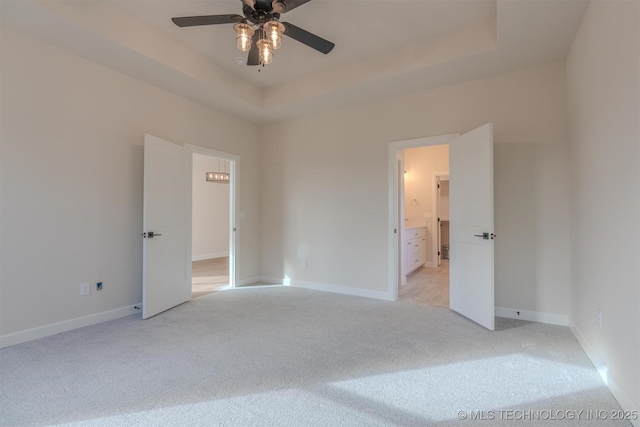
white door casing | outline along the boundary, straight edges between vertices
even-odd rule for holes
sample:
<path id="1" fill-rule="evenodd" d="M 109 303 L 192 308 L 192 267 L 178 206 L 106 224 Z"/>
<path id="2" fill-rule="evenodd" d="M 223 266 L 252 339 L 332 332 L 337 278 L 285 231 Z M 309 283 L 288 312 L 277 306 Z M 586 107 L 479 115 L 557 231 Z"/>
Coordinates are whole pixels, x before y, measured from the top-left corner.
<path id="1" fill-rule="evenodd" d="M 427 146 L 448 144 L 454 138 L 458 137 L 460 134 L 446 134 L 436 136 L 390 142 L 388 146 L 388 213 L 389 223 L 388 246 L 388 283 L 387 298 L 392 301 L 398 300 L 398 289 L 401 284 L 399 277 L 401 269 L 401 262 L 399 262 L 399 253 L 401 249 L 402 230 L 404 229 L 404 217 L 398 207 L 399 203 L 403 204 L 404 202 L 400 196 L 401 192 L 399 188 L 401 180 L 399 174 L 404 172 L 398 161 L 398 153 L 405 149 Z"/>
<path id="2" fill-rule="evenodd" d="M 494 292 L 494 266 L 493 165 L 493 125 L 489 123 L 456 138 L 450 142 L 450 184 L 450 308 L 490 330 L 494 330 L 495 309 Z M 482 237 L 485 232 L 487 238 Z"/>
<path id="3" fill-rule="evenodd" d="M 397 164 L 398 190 L 399 200 L 397 204 L 398 208 L 398 217 L 401 218 L 401 224 L 405 224 L 405 210 L 404 201 L 405 197 L 404 182 L 405 171 L 404 162 L 404 152 L 399 150 L 397 152 Z M 401 267 L 398 269 L 399 273 L 398 283 L 405 286 L 407 282 L 406 275 L 407 268 L 406 259 L 406 247 L 402 239 L 402 228 L 398 227 L 397 232 L 399 237 L 398 242 L 399 245 L 398 252 L 400 258 L 398 262 Z"/>
<path id="4" fill-rule="evenodd" d="M 436 176 L 436 192 L 437 202 L 435 206 L 436 213 L 437 219 L 437 242 L 436 251 L 433 255 L 437 255 L 437 266 L 441 266 L 442 256 L 441 252 L 442 250 L 441 219 L 442 221 L 441 214 L 441 188 L 440 183 L 441 181 L 439 176 Z"/>
<path id="5" fill-rule="evenodd" d="M 229 216 L 230 220 L 229 225 L 229 271 L 230 287 L 233 288 L 237 287 L 237 249 L 238 249 L 236 240 L 238 215 L 241 222 L 244 218 L 244 213 L 238 213 L 237 206 L 239 186 L 239 182 L 240 156 L 233 154 L 209 148 L 188 144 L 183 145 L 193 154 L 198 154 L 221 159 L 229 161 L 230 169 L 229 168 L 230 178 L 229 186 L 230 190 L 229 195 L 230 199 L 229 208 Z"/>
<path id="6" fill-rule="evenodd" d="M 150 135 L 145 135 L 144 144 L 143 258 L 143 310 L 142 317 L 146 319 L 187 301 L 191 298 L 191 243 L 192 153 L 184 147 Z"/>

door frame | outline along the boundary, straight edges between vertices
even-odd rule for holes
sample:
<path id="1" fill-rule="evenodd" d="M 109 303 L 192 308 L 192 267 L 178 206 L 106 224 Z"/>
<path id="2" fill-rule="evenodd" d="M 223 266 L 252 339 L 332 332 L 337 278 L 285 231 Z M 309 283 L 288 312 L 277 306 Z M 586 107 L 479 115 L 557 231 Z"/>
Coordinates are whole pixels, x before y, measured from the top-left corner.
<path id="1" fill-rule="evenodd" d="M 434 267 L 440 266 L 442 257 L 440 252 L 441 246 L 441 220 L 440 216 L 441 194 L 440 183 L 444 181 L 449 182 L 449 172 L 434 172 L 433 177 L 433 188 L 435 189 L 434 194 L 433 203 L 435 214 L 435 220 L 434 218 L 437 238 L 432 242 L 433 246 L 432 253 L 434 257 Z"/>
<path id="2" fill-rule="evenodd" d="M 459 133 L 441 135 L 390 142 L 388 148 L 388 212 L 389 222 L 388 245 L 388 291 L 389 299 L 393 301 L 398 301 L 398 289 L 401 283 L 401 263 L 400 259 L 402 239 L 401 232 L 404 225 L 404 219 L 400 218 L 399 211 L 400 198 L 399 185 L 401 184 L 399 176 L 398 156 L 400 151 L 409 148 L 413 148 L 436 145 L 444 145 L 460 135 Z"/>
<path id="3" fill-rule="evenodd" d="M 229 210 L 229 272 L 230 288 L 235 288 L 237 285 L 237 269 L 238 264 L 237 262 L 238 250 L 236 234 L 237 234 L 237 216 L 236 218 L 239 185 L 240 156 L 217 150 L 189 144 L 184 144 L 184 147 L 189 151 L 191 156 L 198 154 L 221 159 L 226 160 L 230 162 L 230 172 L 229 195 L 230 199 Z M 193 166 L 191 169 L 191 177 L 193 174 Z M 192 234 L 192 225 L 189 231 Z"/>

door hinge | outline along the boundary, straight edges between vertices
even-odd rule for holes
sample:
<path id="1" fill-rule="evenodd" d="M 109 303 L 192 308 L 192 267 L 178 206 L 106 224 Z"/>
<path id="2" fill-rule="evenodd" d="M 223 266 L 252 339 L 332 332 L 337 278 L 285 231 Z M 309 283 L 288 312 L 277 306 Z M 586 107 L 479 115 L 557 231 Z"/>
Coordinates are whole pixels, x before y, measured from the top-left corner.
<path id="1" fill-rule="evenodd" d="M 442 255 L 441 254 L 439 250 L 438 252 L 438 256 Z"/>
<path id="2" fill-rule="evenodd" d="M 234 226 L 233 231 L 234 232 L 236 232 L 236 228 Z"/>
<path id="3" fill-rule="evenodd" d="M 440 188 L 440 184 L 438 184 L 437 186 L 438 190 Z"/>
<path id="4" fill-rule="evenodd" d="M 397 234 L 397 229 L 394 229 L 394 234 Z"/>

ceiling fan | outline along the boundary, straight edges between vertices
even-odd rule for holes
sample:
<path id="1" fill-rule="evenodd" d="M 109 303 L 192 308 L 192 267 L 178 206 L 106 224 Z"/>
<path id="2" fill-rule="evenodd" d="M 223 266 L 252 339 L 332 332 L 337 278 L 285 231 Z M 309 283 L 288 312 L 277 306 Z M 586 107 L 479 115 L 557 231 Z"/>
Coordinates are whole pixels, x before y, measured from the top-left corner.
<path id="1" fill-rule="evenodd" d="M 322 53 L 327 54 L 334 48 L 335 44 L 305 30 L 287 22 L 280 22 L 280 15 L 289 11 L 310 1 L 311 0 L 241 0 L 243 4 L 243 16 L 236 14 L 213 15 L 182 17 L 175 17 L 171 20 L 179 27 L 226 24 L 234 24 L 234 30 L 237 36 L 237 45 L 240 50 L 248 52 L 247 65 L 253 66 L 262 65 L 268 65 L 273 60 L 273 51 L 281 46 L 281 35 L 283 34 Z"/>

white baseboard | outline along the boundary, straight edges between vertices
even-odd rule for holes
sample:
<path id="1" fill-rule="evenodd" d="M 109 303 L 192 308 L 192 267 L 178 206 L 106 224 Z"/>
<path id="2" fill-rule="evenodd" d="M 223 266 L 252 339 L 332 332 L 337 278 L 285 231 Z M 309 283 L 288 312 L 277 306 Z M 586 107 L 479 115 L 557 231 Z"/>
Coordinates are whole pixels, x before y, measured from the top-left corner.
<path id="1" fill-rule="evenodd" d="M 574 322 L 570 319 L 569 326 L 574 336 L 581 346 L 587 355 L 616 400 L 624 411 L 630 411 L 639 414 L 639 410 L 627 392 L 619 385 L 619 381 L 610 372 L 608 367 L 597 351 L 592 347 Z M 640 418 L 630 421 L 636 427 L 640 427 Z"/>
<path id="2" fill-rule="evenodd" d="M 244 279 L 237 282 L 236 287 L 240 287 L 257 283 L 266 283 L 276 285 L 283 285 L 285 279 L 266 276 L 255 276 Z"/>
<path id="3" fill-rule="evenodd" d="M 268 283 L 276 285 L 283 285 L 285 281 L 284 279 L 266 276 L 259 276 L 259 281 L 264 283 Z"/>
<path id="4" fill-rule="evenodd" d="M 139 313 L 141 310 L 134 307 L 141 307 L 142 303 L 130 306 L 111 310 L 71 319 L 26 330 L 0 336 L 0 348 L 6 347 L 53 335 L 91 325 Z"/>
<path id="5" fill-rule="evenodd" d="M 200 261 L 204 260 L 221 258 L 229 256 L 229 252 L 218 252 L 220 253 L 216 253 L 197 255 L 193 255 L 192 258 L 192 262 L 196 261 Z"/>
<path id="6" fill-rule="evenodd" d="M 254 276 L 252 277 L 251 277 L 243 279 L 236 281 L 236 286 L 243 286 L 253 284 L 260 282 L 260 276 Z"/>
<path id="7" fill-rule="evenodd" d="M 566 315 L 542 312 L 531 311 L 516 309 L 499 307 L 495 307 L 495 316 L 500 317 L 524 320 L 541 323 L 565 326 L 569 326 L 569 317 Z"/>
<path id="8" fill-rule="evenodd" d="M 294 280 L 290 280 L 290 286 L 320 291 L 343 294 L 355 296 L 365 297 L 389 301 L 393 301 L 393 297 L 389 292 L 377 291 L 327 284 Z"/>

